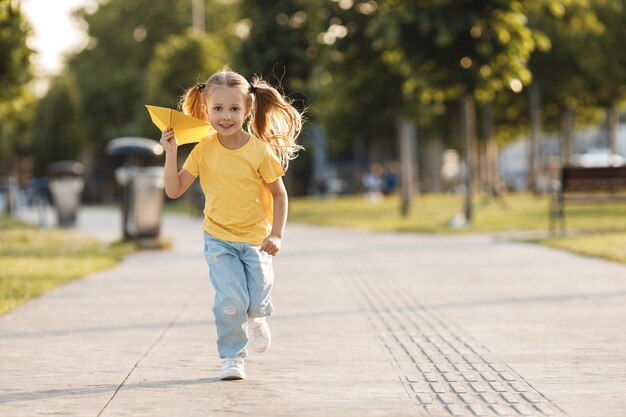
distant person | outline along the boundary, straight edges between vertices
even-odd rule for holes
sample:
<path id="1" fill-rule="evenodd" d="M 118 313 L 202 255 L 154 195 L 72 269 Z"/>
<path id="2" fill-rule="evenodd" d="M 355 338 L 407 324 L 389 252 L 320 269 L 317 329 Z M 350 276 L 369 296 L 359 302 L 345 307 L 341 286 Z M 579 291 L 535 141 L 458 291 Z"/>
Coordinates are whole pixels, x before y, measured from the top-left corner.
<path id="1" fill-rule="evenodd" d="M 51 204 L 52 200 L 48 179 L 44 177 L 37 177 L 32 179 L 29 189 L 29 205 L 33 206 L 37 206 L 42 205 L 47 206 Z"/>
<path id="2" fill-rule="evenodd" d="M 220 377 L 224 380 L 245 379 L 244 360 L 247 356 L 249 347 L 258 352 L 263 352 L 270 346 L 271 334 L 266 319 L 273 311 L 270 295 L 274 279 L 272 257 L 279 253 L 287 216 L 288 197 L 282 179 L 289 162 L 301 147 L 295 143 L 301 130 L 302 116 L 277 90 L 257 76 L 250 83 L 241 75 L 227 68 L 214 74 L 206 81 L 188 89 L 180 105 L 186 114 L 209 122 L 217 132 L 201 139 L 185 161 L 181 170 L 177 172 L 177 143 L 175 132 L 170 129 L 163 132 L 160 141 L 166 151 L 165 170 L 165 191 L 170 198 L 178 198 L 186 191 L 198 175 L 205 197 L 203 230 L 204 242 L 204 253 L 215 294 L 213 310 L 217 329 L 217 345 L 219 356 L 223 360 Z M 250 116 L 249 131 L 242 127 Z"/>
<path id="3" fill-rule="evenodd" d="M 383 195 L 391 195 L 397 191 L 400 169 L 399 162 L 395 161 L 389 162 L 389 164 L 384 176 L 384 184 Z"/>
<path id="4" fill-rule="evenodd" d="M 459 153 L 453 149 L 449 149 L 444 152 L 442 157 L 441 176 L 444 183 L 445 192 L 459 192 L 460 179 L 461 173 L 461 165 Z"/>
<path id="5" fill-rule="evenodd" d="M 369 172 L 364 173 L 362 180 L 362 184 L 365 189 L 365 195 L 368 200 L 374 202 L 380 201 L 383 197 L 382 192 L 384 184 L 383 179 L 383 167 L 379 164 L 372 164 L 370 168 Z"/>

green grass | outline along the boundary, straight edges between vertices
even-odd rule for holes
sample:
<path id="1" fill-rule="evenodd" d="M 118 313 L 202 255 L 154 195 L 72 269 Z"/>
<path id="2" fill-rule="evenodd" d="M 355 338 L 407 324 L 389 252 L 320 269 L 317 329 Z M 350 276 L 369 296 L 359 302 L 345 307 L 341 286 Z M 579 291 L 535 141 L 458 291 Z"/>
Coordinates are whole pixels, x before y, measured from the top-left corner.
<path id="1" fill-rule="evenodd" d="M 104 244 L 98 241 L 63 230 L 52 229 L 48 230 L 40 230 L 16 221 L 5 216 L 0 216 L 0 315 L 29 300 L 42 294 L 51 289 L 95 271 L 111 267 L 126 255 L 135 249 L 131 243 Z"/>
<path id="2" fill-rule="evenodd" d="M 458 213 L 463 212 L 464 200 L 460 196 L 428 194 L 417 198 L 408 217 L 401 217 L 399 208 L 400 204 L 398 197 L 390 197 L 378 202 L 371 202 L 360 196 L 354 196 L 324 199 L 306 198 L 290 198 L 289 221 L 381 231 L 418 232 L 432 233 L 531 232 L 548 236 L 548 197 L 538 197 L 526 194 L 510 194 L 498 199 L 479 196 L 475 199 L 473 223 L 463 227 L 452 227 L 449 221 Z M 567 236 L 558 238 L 546 238 L 535 242 L 625 263 L 626 237 L 626 204 L 621 203 L 566 206 Z"/>
<path id="3" fill-rule="evenodd" d="M 618 262 L 626 263 L 626 233 L 600 233 L 594 234 L 542 240 L 537 242 L 548 246 L 566 250 L 585 255 L 604 258 Z"/>
<path id="4" fill-rule="evenodd" d="M 548 223 L 548 198 L 528 195 L 508 195 L 499 200 L 476 198 L 473 224 L 460 228 L 451 227 L 447 222 L 463 209 L 463 197 L 448 195 L 425 195 L 415 200 L 410 217 L 403 218 L 399 212 L 399 198 L 391 197 L 379 202 L 370 202 L 359 196 L 327 199 L 303 198 L 290 198 L 290 221 L 382 231 L 441 233 L 534 231 L 546 234 Z M 105 245 L 97 241 L 62 230 L 40 230 L 15 221 L 5 216 L 0 216 L 0 315 L 34 297 L 38 296 L 53 288 L 98 270 L 111 267 L 135 248 L 130 243 Z M 587 255 L 600 257 L 626 263 L 626 204 L 572 206 L 566 209 L 568 233 L 566 237 L 545 238 L 534 242 Z M 186 211 L 185 206 L 172 209 Z"/>

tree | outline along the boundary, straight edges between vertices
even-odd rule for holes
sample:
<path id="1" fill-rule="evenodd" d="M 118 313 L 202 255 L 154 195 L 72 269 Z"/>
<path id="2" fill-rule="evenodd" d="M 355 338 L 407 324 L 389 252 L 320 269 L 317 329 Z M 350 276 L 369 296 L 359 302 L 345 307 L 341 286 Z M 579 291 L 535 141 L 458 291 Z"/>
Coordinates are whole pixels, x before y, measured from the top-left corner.
<path id="1" fill-rule="evenodd" d="M 189 2 L 184 0 L 176 0 L 168 2 L 153 2 L 146 0 L 112 0 L 101 5 L 94 13 L 84 10 L 76 11 L 76 16 L 87 24 L 87 32 L 90 40 L 87 48 L 69 59 L 69 69 L 75 75 L 77 86 L 81 93 L 84 112 L 83 120 L 90 142 L 97 152 L 101 152 L 106 142 L 117 136 L 139 134 L 139 128 L 136 121 L 140 119 L 139 113 L 145 114 L 144 103 L 146 95 L 146 69 L 153 56 L 154 47 L 165 40 L 172 34 L 182 33 L 191 23 L 191 15 Z"/>
<path id="2" fill-rule="evenodd" d="M 524 3 L 520 1 L 501 2 L 494 0 L 478 2 L 435 0 L 420 2 L 405 0 L 387 0 L 379 2 L 381 11 L 369 26 L 370 37 L 375 40 L 375 46 L 382 54 L 384 62 L 394 71 L 403 77 L 402 91 L 407 108 L 424 107 L 457 99 L 463 116 L 473 115 L 473 97 L 482 102 L 491 102 L 497 93 L 509 88 L 515 90 L 530 82 L 531 76 L 526 64 L 536 44 L 533 32 L 528 26 L 524 10 Z M 476 161 L 471 129 L 472 124 L 465 120 L 461 123 L 466 151 L 466 167 L 471 168 L 470 161 Z M 471 192 L 472 188 L 471 175 L 467 173 L 467 198 L 465 209 L 467 221 L 471 221 Z"/>
<path id="3" fill-rule="evenodd" d="M 598 104 L 606 109 L 608 130 L 608 148 L 612 154 L 617 154 L 617 132 L 619 116 L 618 106 L 626 97 L 626 54 L 620 52 L 626 43 L 626 2 L 622 0 L 601 0 L 593 3 L 593 9 L 603 29 L 600 34 L 592 33 L 589 37 L 588 46 L 585 50 L 585 57 L 580 60 L 580 66 L 588 77 L 590 85 Z"/>
<path id="4" fill-rule="evenodd" d="M 191 29 L 184 35 L 172 35 L 163 43 L 156 45 L 153 59 L 150 61 L 146 75 L 147 86 L 146 91 L 146 98 L 147 102 L 173 108 L 177 107 L 183 91 L 196 83 L 206 80 L 210 75 L 223 67 L 228 58 L 226 50 L 220 40 L 213 35 L 201 34 L 194 34 Z M 148 119 L 143 116 L 144 126 L 143 131 L 147 135 L 154 132 L 154 128 Z"/>
<path id="5" fill-rule="evenodd" d="M 311 23 L 307 55 L 314 64 L 309 82 L 309 90 L 315 100 L 315 107 L 311 107 L 311 114 L 331 135 L 331 148 L 337 154 L 354 153 L 356 157 L 357 172 L 355 177 L 359 180 L 361 171 L 368 168 L 364 164 L 381 161 L 367 161 L 370 146 L 375 144 L 379 148 L 394 149 L 394 134 L 397 114 L 402 110 L 402 99 L 399 93 L 402 77 L 390 71 L 383 62 L 379 52 L 373 50 L 372 41 L 366 34 L 367 25 L 376 12 L 376 7 L 370 4 L 363 6 L 362 2 L 352 7 L 346 7 L 335 2 L 318 1 L 311 4 L 309 14 L 311 20 L 316 19 Z"/>
<path id="6" fill-rule="evenodd" d="M 239 24 L 241 28 L 239 34 L 241 41 L 236 51 L 235 70 L 250 78 L 254 74 L 261 74 L 272 84 L 280 83 L 285 92 L 289 94 L 305 89 L 311 69 L 311 62 L 306 52 L 309 45 L 306 31 L 306 27 L 309 23 L 309 17 L 305 9 L 307 1 L 303 0 L 240 0 L 239 5 L 239 14 L 243 17 Z"/>
<path id="7" fill-rule="evenodd" d="M 284 93 L 301 112 L 306 110 L 308 97 L 304 95 L 313 65 L 307 54 L 309 43 L 307 31 L 312 18 L 307 12 L 308 0 L 240 0 L 238 6 L 240 19 L 235 26 L 235 32 L 240 42 L 235 47 L 234 69 L 249 79 L 255 74 L 261 76 Z M 291 193 L 304 193 L 310 178 L 309 155 L 305 152 L 301 152 L 297 160 L 290 168 L 285 179 L 286 185 Z M 308 147 L 307 141 L 311 124 L 307 123 L 298 141 Z"/>
<path id="8" fill-rule="evenodd" d="M 34 52 L 26 46 L 26 41 L 31 31 L 30 27 L 23 14 L 20 7 L 20 3 L 14 0 L 0 0 L 0 24 L 2 28 L 0 32 L 0 97 L 1 101 L 13 99 L 19 96 L 23 93 L 23 86 L 32 79 L 32 68 L 30 62 L 30 57 Z"/>
<path id="9" fill-rule="evenodd" d="M 81 109 L 80 96 L 74 79 L 70 74 L 53 79 L 48 93 L 40 100 L 37 106 L 33 139 L 33 151 L 38 175 L 45 175 L 44 167 L 53 161 L 68 159 L 74 160 L 78 158 L 86 140 L 81 121 Z"/>
<path id="10" fill-rule="evenodd" d="M 533 75 L 532 93 L 541 97 L 534 97 L 530 103 L 533 125 L 531 129 L 531 143 L 530 182 L 533 187 L 536 182 L 537 168 L 536 155 L 538 123 L 543 122 L 548 130 L 561 130 L 562 134 L 561 159 L 563 164 L 571 163 L 573 156 L 573 139 L 575 115 L 593 106 L 595 101 L 594 94 L 589 83 L 589 75 L 580 65 L 585 60 L 595 60 L 596 57 L 588 55 L 590 34 L 601 34 L 602 26 L 589 4 L 586 0 L 572 0 L 572 1 L 553 4 L 549 2 L 536 9 L 529 15 L 531 26 L 539 29 L 547 35 L 551 44 L 551 48 L 535 51 L 529 64 Z M 579 52 L 585 51 L 584 56 Z"/>
<path id="11" fill-rule="evenodd" d="M 150 87 L 147 70 L 154 57 L 156 47 L 168 41 L 170 36 L 185 36 L 192 22 L 191 7 L 189 0 L 174 0 L 166 2 L 155 2 L 148 0 L 112 0 L 103 3 L 93 14 L 85 9 L 76 12 L 76 16 L 85 22 L 90 40 L 87 48 L 69 59 L 69 68 L 75 75 L 85 111 L 84 118 L 90 142 L 100 149 L 111 138 L 123 135 L 137 135 L 143 131 L 147 117 L 144 106 L 148 98 L 154 99 L 154 86 Z M 230 50 L 231 29 L 229 22 L 233 21 L 234 6 L 229 6 L 220 1 L 207 2 L 206 12 L 207 20 L 206 28 L 214 40 L 212 44 L 221 50 Z M 189 69 L 177 79 L 168 79 L 163 82 L 172 82 L 173 86 L 163 86 L 162 91 L 172 91 L 189 85 L 197 79 L 195 63 L 205 58 L 200 54 L 208 52 L 204 49 L 196 51 L 197 56 L 188 61 L 173 63 L 180 69 Z M 166 101 L 171 96 L 158 99 Z M 192 73 L 191 79 L 183 78 Z"/>
<path id="12" fill-rule="evenodd" d="M 33 75 L 30 61 L 33 51 L 27 47 L 26 41 L 31 31 L 30 27 L 21 10 L 19 2 L 14 0 L 0 0 L 0 62 L 0 121 L 0 157 L 5 157 L 9 162 L 14 152 L 28 143 L 29 133 L 27 129 L 33 97 L 26 88 Z M 11 163 L 2 163 L 4 169 L 10 169 Z"/>
<path id="13" fill-rule="evenodd" d="M 81 95 L 81 120 L 87 138 L 85 154 L 93 163 L 87 164 L 87 198 L 102 198 L 102 193 L 109 189 L 102 181 L 114 181 L 111 174 L 114 161 L 101 157 L 107 142 L 113 138 L 121 136 L 153 135 L 155 131 L 149 127 L 149 119 L 144 104 L 156 101 L 173 105 L 174 100 L 172 91 L 186 87 L 197 79 L 196 62 L 202 60 L 201 51 L 194 51 L 198 55 L 190 61 L 176 62 L 178 69 L 187 69 L 178 79 L 170 78 L 161 81 L 174 83 L 159 89 L 149 83 L 165 73 L 149 75 L 149 66 L 154 61 L 155 47 L 164 43 L 172 36 L 184 36 L 192 22 L 191 5 L 189 0 L 173 0 L 165 2 L 155 2 L 148 0 L 111 0 L 101 3 L 96 10 L 80 9 L 74 15 L 86 25 L 89 42 L 86 48 L 69 58 L 68 70 L 75 78 L 77 88 Z M 230 33 L 234 6 L 229 6 L 223 1 L 214 0 L 206 3 L 207 31 L 226 45 L 232 37 Z M 166 93 L 166 97 L 157 97 L 153 94 Z M 157 72 L 166 70 L 157 68 L 152 70 Z"/>

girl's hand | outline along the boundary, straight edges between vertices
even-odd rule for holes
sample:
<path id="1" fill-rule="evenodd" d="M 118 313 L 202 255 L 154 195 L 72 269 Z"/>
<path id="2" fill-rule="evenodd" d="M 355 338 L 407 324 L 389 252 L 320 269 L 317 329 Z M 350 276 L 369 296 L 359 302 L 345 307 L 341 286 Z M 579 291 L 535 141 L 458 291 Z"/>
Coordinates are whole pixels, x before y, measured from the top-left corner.
<path id="1" fill-rule="evenodd" d="M 166 153 L 176 152 L 177 148 L 177 140 L 173 130 L 174 129 L 170 128 L 163 131 L 159 142 L 164 149 Z"/>
<path id="2" fill-rule="evenodd" d="M 261 246 L 260 251 L 264 251 L 273 256 L 277 255 L 280 250 L 281 244 L 281 238 L 271 235 L 266 237 Z"/>

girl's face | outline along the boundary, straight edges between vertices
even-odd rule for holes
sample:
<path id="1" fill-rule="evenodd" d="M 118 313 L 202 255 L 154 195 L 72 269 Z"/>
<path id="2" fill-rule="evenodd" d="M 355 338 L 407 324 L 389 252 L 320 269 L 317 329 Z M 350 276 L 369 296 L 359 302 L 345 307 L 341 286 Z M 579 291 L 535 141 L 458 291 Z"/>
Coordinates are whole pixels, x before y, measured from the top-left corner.
<path id="1" fill-rule="evenodd" d="M 249 108 L 247 108 L 243 94 L 238 89 L 230 87 L 218 86 L 212 88 L 208 103 L 209 122 L 221 137 L 228 137 L 238 133 L 242 130 L 243 124 L 249 112 Z"/>

